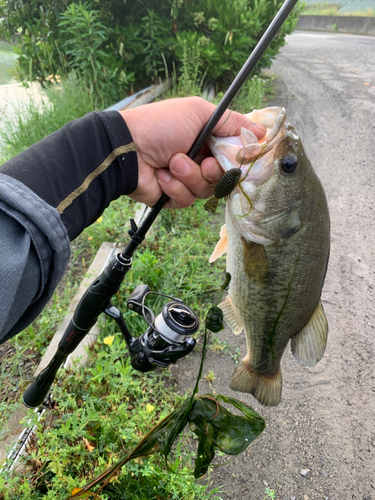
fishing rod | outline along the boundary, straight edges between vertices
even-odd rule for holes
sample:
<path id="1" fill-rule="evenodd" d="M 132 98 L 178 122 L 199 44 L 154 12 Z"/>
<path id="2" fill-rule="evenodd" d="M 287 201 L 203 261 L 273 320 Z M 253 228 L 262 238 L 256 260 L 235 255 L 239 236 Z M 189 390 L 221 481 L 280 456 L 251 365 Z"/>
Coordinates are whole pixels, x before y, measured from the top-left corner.
<path id="1" fill-rule="evenodd" d="M 153 311 L 145 305 L 145 299 L 150 294 L 154 294 L 147 285 L 138 285 L 127 300 L 127 307 L 142 316 L 148 324 L 148 329 L 139 337 L 133 337 L 127 327 L 122 312 L 111 303 L 111 299 L 117 292 L 132 264 L 132 255 L 141 243 L 169 197 L 164 193 L 150 211 L 138 228 L 134 219 L 130 219 L 131 228 L 129 231 L 130 241 L 122 252 L 113 256 L 101 274 L 88 288 L 78 304 L 73 316 L 60 341 L 56 352 L 49 364 L 37 377 L 24 393 L 23 402 L 27 407 L 35 408 L 42 404 L 48 394 L 58 370 L 95 324 L 100 314 L 103 313 L 115 320 L 125 340 L 130 356 L 131 364 L 134 369 L 144 372 L 150 371 L 159 366 L 165 367 L 191 352 L 197 342 L 191 336 L 199 329 L 199 321 L 196 315 L 181 299 L 157 293 L 171 299 L 163 307 L 161 313 L 155 318 Z M 194 142 L 187 154 L 190 159 L 194 159 L 250 74 L 296 4 L 298 0 L 286 0 L 223 97 L 212 115 Z"/>

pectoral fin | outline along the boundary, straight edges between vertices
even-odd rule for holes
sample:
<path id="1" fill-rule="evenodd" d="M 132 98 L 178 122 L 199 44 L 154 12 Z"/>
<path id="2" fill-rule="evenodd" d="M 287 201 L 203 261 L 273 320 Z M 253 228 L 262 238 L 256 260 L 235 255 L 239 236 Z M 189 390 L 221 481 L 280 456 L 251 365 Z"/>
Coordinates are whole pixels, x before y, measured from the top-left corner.
<path id="1" fill-rule="evenodd" d="M 227 236 L 226 225 L 224 224 L 221 229 L 220 234 L 220 238 L 217 244 L 216 245 L 214 250 L 209 259 L 209 263 L 213 262 L 222 255 L 227 252 L 228 246 L 228 238 Z"/>
<path id="2" fill-rule="evenodd" d="M 232 302 L 229 295 L 224 301 L 220 303 L 218 307 L 223 311 L 225 321 L 231 329 L 235 335 L 240 334 L 243 329 L 243 327 L 239 320 L 233 307 Z"/>
<path id="3" fill-rule="evenodd" d="M 260 283 L 264 283 L 268 278 L 269 272 L 267 256 L 263 245 L 252 242 L 247 240 L 241 236 L 241 241 L 243 246 L 244 258 L 244 264 L 245 272 L 247 277 L 250 281 Z"/>
<path id="4" fill-rule="evenodd" d="M 297 360 L 302 364 L 308 366 L 313 366 L 323 357 L 327 342 L 328 328 L 328 324 L 321 301 L 319 303 L 310 320 L 306 326 L 298 333 L 292 337 L 291 342 L 292 353 Z"/>

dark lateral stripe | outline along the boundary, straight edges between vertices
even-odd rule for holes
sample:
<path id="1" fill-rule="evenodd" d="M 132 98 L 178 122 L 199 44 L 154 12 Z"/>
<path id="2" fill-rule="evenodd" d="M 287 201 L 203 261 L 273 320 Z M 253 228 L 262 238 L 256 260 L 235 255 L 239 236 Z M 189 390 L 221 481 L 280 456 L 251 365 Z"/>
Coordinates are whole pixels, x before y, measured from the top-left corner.
<path id="1" fill-rule="evenodd" d="M 73 203 L 73 201 L 86 191 L 89 187 L 93 180 L 105 171 L 119 155 L 127 153 L 132 151 L 136 151 L 135 144 L 132 142 L 128 144 L 121 146 L 112 151 L 108 157 L 92 172 L 87 176 L 83 183 L 65 198 L 57 207 L 57 210 L 61 215 L 67 207 Z"/>

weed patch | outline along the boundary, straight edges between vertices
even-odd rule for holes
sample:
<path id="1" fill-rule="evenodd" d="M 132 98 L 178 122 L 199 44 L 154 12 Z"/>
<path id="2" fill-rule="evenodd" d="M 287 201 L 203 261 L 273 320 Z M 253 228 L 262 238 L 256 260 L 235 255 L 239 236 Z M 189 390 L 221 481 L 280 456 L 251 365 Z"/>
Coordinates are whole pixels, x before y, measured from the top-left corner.
<path id="1" fill-rule="evenodd" d="M 52 412 L 52 423 L 49 417 L 37 424 L 36 438 L 29 451 L 25 473 L 21 482 L 17 472 L 11 473 L 0 482 L 0 492 L 8 484 L 4 499 L 23 498 L 27 499 L 52 498 L 71 493 L 74 487 L 80 486 L 115 462 L 120 454 L 132 448 L 148 430 L 180 403 L 181 399 L 175 392 L 165 388 L 164 383 L 168 378 L 168 372 L 154 373 L 143 375 L 131 369 L 124 341 L 114 322 L 108 318 L 102 319 L 101 340 L 91 348 L 88 366 L 74 371 L 61 372 L 60 381 L 54 389 L 54 397 L 57 403 Z M 145 241 L 135 255 L 133 267 L 113 303 L 122 310 L 132 335 L 141 335 L 147 326 L 140 317 L 126 308 L 125 302 L 132 290 L 140 283 L 146 283 L 154 290 L 178 296 L 200 315 L 212 302 L 212 296 L 224 267 L 224 261 L 214 268 L 207 265 L 208 249 L 212 247 L 217 237 L 217 224 L 209 223 L 201 202 L 188 209 L 163 211 L 155 226 L 155 236 Z M 192 453 L 185 450 L 180 461 L 174 463 L 175 471 L 184 474 L 174 477 L 167 472 L 160 457 L 141 459 L 128 465 L 111 480 L 108 491 L 101 498 L 124 498 L 155 498 L 171 499 L 216 498 L 216 492 L 208 492 L 208 485 L 198 485 L 187 472 L 191 469 Z M 98 245 L 103 239 L 125 239 L 129 213 L 133 206 L 127 199 L 119 199 L 109 207 L 98 222 L 86 229 L 80 237 L 91 245 Z M 17 338 L 16 351 L 30 353 L 42 348 L 39 331 L 34 324 Z M 152 309 L 160 308 L 164 299 L 155 296 Z M 55 326 L 42 318 L 36 321 L 44 323 L 52 335 Z M 44 310 L 47 318 L 59 303 L 55 297 L 51 312 Z M 77 254 L 78 260 L 82 259 L 82 254 Z"/>
<path id="2" fill-rule="evenodd" d="M 301 13 L 303 15 L 311 15 L 334 16 L 350 16 L 371 17 L 375 16 L 375 11 L 372 7 L 366 10 L 353 11 L 349 12 L 341 11 L 340 10 L 341 5 L 333 3 L 325 2 L 327 3 L 317 3 L 305 4 L 304 9 Z"/>
<path id="3" fill-rule="evenodd" d="M 35 103 L 31 98 L 28 103 L 21 105 L 15 110 L 17 115 L 15 119 L 8 118 L 6 114 L 2 118 L 4 125 L 2 133 L 2 139 L 0 147 L 0 163 L 3 163 L 62 127 L 63 125 L 72 120 L 82 117 L 87 113 L 95 109 L 89 94 L 80 81 L 73 77 L 71 77 L 60 85 L 52 85 L 44 92 L 41 103 Z"/>

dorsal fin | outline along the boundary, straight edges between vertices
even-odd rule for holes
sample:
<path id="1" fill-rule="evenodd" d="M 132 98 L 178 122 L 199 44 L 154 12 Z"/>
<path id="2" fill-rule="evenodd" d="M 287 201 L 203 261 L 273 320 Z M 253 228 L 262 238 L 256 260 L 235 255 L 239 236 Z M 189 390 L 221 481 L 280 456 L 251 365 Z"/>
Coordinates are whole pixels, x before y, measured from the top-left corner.
<path id="1" fill-rule="evenodd" d="M 222 255 L 227 252 L 228 248 L 228 240 L 226 228 L 226 225 L 224 224 L 221 229 L 220 234 L 220 238 L 213 251 L 209 259 L 209 263 L 213 262 Z"/>

